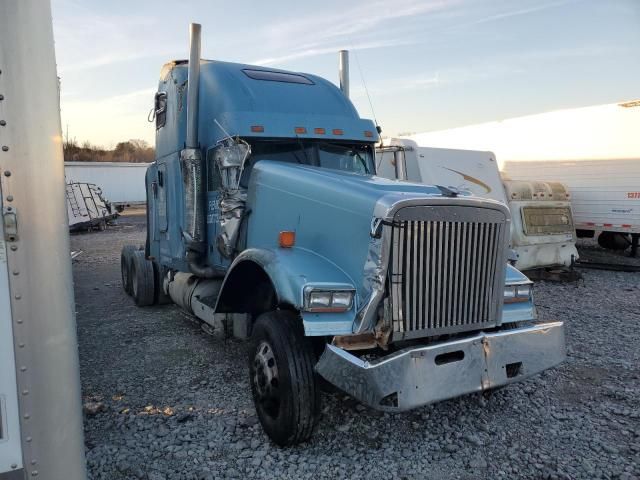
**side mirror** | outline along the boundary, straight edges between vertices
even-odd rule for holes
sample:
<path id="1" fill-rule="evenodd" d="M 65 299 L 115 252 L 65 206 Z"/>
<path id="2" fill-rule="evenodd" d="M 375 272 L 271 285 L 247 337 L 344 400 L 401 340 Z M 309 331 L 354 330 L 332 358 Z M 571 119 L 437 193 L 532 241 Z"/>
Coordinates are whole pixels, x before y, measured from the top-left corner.
<path id="1" fill-rule="evenodd" d="M 155 94 L 154 105 L 154 110 L 156 122 L 156 129 L 160 128 L 166 124 L 167 97 L 167 92 L 158 92 Z"/>

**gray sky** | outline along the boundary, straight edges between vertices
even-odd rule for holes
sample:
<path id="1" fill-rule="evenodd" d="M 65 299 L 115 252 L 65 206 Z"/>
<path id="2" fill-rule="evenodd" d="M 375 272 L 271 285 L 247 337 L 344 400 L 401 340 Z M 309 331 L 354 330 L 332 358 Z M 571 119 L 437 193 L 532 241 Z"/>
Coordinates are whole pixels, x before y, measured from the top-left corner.
<path id="1" fill-rule="evenodd" d="M 68 126 L 70 137 L 108 147 L 132 137 L 154 142 L 154 130 L 147 120 L 162 63 L 188 55 L 188 22 L 195 21 L 203 24 L 203 58 L 252 63 L 317 74 L 337 83 L 337 50 L 344 48 L 351 50 L 351 87 L 353 100 L 362 117 L 373 117 L 361 77 L 365 80 L 378 121 L 386 134 L 436 130 L 540 112 L 640 98 L 640 0 L 392 0 L 300 2 L 230 2 L 198 0 L 171 2 L 140 0 L 52 0 L 58 70 L 63 83 L 61 99 L 63 130 Z"/>

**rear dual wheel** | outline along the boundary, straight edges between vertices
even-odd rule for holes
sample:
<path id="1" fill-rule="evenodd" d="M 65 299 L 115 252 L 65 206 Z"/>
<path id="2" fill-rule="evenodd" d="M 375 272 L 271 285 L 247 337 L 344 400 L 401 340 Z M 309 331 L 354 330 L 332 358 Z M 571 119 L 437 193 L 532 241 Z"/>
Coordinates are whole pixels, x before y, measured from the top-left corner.
<path id="1" fill-rule="evenodd" d="M 254 325 L 249 352 L 249 370 L 253 397 L 258 417 L 263 428 L 269 437 L 280 446 L 294 445 L 310 439 L 320 410 L 320 400 L 318 383 L 314 370 L 314 351 L 312 342 L 304 334 L 299 315 L 290 311 L 279 310 L 260 315 Z"/>
<path id="2" fill-rule="evenodd" d="M 123 288 L 127 294 L 133 296 L 137 305 L 144 306 L 155 304 L 166 304 L 171 302 L 169 296 L 164 293 L 163 284 L 165 270 L 156 262 L 145 258 L 144 252 L 141 248 L 131 245 L 127 245 L 122 248 L 121 255 L 121 275 Z"/>
<path id="3" fill-rule="evenodd" d="M 153 304 L 155 300 L 155 277 L 153 263 L 145 257 L 145 253 L 141 250 L 138 250 L 133 253 L 130 272 L 131 280 L 131 294 L 137 306 L 148 306 Z"/>
<path id="4" fill-rule="evenodd" d="M 128 295 L 132 295 L 132 290 L 131 267 L 134 253 L 138 250 L 138 247 L 131 245 L 125 245 L 121 251 L 121 273 L 122 285 L 124 290 Z"/>

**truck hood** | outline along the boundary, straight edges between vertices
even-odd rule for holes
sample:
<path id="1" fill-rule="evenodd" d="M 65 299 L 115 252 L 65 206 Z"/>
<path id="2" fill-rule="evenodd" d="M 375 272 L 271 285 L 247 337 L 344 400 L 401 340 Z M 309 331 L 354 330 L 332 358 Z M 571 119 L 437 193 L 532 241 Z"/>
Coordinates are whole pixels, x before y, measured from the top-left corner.
<path id="1" fill-rule="evenodd" d="M 464 199 L 452 199 L 444 196 L 438 187 L 330 170 L 322 168 L 262 160 L 254 166 L 250 179 L 247 198 L 248 222 L 246 247 L 278 251 L 278 233 L 285 231 L 295 231 L 295 248 L 303 249 L 324 259 L 342 272 L 352 283 L 356 291 L 356 309 L 360 310 L 371 300 L 373 291 L 383 291 L 386 277 L 386 255 L 381 247 L 390 240 L 371 235 L 373 219 L 388 219 L 398 201 L 408 200 L 412 205 L 447 203 L 463 203 L 474 198 L 466 195 Z M 506 208 L 503 204 L 482 199 L 487 203 L 496 203 L 505 212 Z"/>
<path id="2" fill-rule="evenodd" d="M 277 249 L 279 232 L 286 230 L 296 231 L 296 248 L 302 248 L 324 258 L 341 270 L 353 283 L 361 299 L 367 295 L 369 289 L 363 277 L 372 239 L 370 235 L 372 218 L 382 216 L 375 210 L 385 210 L 380 206 L 387 204 L 381 200 L 399 197 L 432 199 L 441 197 L 440 191 L 435 187 L 355 174 L 309 166 L 262 160 L 254 166 L 250 179 L 246 206 L 251 212 L 248 218 L 247 248 Z"/>
<path id="3" fill-rule="evenodd" d="M 263 160 L 255 165 L 252 175 L 257 183 L 265 182 L 267 177 L 270 185 L 288 188 L 293 192 L 297 191 L 311 193 L 317 198 L 322 197 L 324 202 L 345 209 L 353 209 L 357 207 L 358 213 L 366 215 L 370 218 L 373 214 L 375 205 L 382 197 L 391 196 L 400 198 L 407 197 L 441 197 L 442 193 L 437 187 L 423 184 L 388 179 L 371 175 L 365 175 L 304 165 L 267 161 Z"/>

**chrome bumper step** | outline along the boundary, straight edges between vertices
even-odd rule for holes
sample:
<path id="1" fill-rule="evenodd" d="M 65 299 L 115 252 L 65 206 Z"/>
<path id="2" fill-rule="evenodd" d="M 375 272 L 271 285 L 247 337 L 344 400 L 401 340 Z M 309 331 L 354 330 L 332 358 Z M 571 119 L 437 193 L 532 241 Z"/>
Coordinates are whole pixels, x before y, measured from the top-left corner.
<path id="1" fill-rule="evenodd" d="M 560 363 L 565 359 L 566 353 L 563 322 L 548 322 L 529 327 L 490 333 L 481 332 L 474 336 L 436 344 L 402 350 L 371 362 L 364 361 L 348 352 L 332 345 L 327 345 L 316 367 L 317 372 L 328 381 L 360 401 L 378 410 L 401 411 L 475 392 L 479 392 L 522 380 Z"/>

